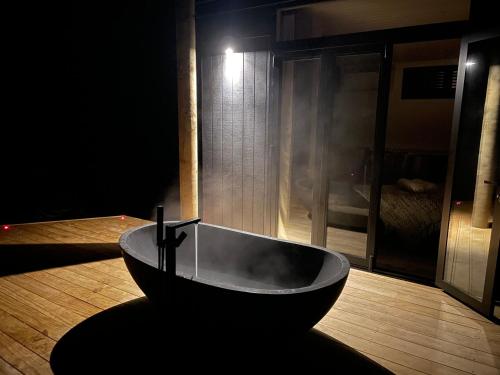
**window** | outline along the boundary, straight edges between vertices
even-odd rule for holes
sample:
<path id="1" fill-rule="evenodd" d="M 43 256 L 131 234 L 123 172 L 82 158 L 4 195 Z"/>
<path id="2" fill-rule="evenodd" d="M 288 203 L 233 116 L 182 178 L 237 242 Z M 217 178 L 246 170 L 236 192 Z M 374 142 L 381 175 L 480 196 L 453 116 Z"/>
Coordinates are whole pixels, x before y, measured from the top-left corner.
<path id="1" fill-rule="evenodd" d="M 445 65 L 443 66 L 438 66 L 416 67 L 405 68 L 403 72 L 402 99 L 453 99 L 454 97 L 457 79 L 457 65 Z"/>

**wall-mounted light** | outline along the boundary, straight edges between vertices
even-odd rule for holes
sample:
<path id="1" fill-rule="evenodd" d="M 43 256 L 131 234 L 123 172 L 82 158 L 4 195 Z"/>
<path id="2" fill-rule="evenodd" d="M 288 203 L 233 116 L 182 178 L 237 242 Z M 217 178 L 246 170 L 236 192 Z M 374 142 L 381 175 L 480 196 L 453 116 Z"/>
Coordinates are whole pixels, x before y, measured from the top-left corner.
<path id="1" fill-rule="evenodd" d="M 466 67 L 466 68 L 470 68 L 472 66 L 476 64 L 476 62 L 471 60 L 469 61 L 468 61 L 465 63 Z"/>
<path id="2" fill-rule="evenodd" d="M 242 68 L 242 53 L 234 53 L 234 51 L 231 47 L 225 48 L 225 58 L 224 71 L 224 75 L 226 79 L 232 81 L 233 83 L 238 82 Z"/>

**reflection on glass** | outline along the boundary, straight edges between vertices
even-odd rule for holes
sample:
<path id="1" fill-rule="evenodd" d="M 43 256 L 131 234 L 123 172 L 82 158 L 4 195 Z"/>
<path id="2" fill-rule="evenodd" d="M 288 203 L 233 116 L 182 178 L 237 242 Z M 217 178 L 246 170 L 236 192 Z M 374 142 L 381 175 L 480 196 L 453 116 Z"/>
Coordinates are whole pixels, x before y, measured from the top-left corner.
<path id="1" fill-rule="evenodd" d="M 476 63 L 468 66 L 466 70 L 459 139 L 457 146 L 457 152 L 452 193 L 452 204 L 450 212 L 446 253 L 444 280 L 479 301 L 483 300 L 487 263 L 489 254 L 493 223 L 493 215 L 500 162 L 498 149 L 500 145 L 498 127 L 500 92 L 500 60 L 492 42 L 480 42 L 470 46 L 467 61 Z"/>
<path id="2" fill-rule="evenodd" d="M 332 112 L 328 132 L 329 138 L 320 141 L 328 143 L 327 166 L 329 193 L 327 202 L 321 202 L 328 209 L 326 247 L 360 258 L 366 258 L 367 229 L 372 173 L 372 152 L 376 114 L 380 54 L 370 54 L 339 56 L 335 57 L 334 92 L 333 102 L 328 109 Z M 278 237 L 305 243 L 311 243 L 313 195 L 315 155 L 318 147 L 316 133 L 321 59 L 311 59 L 284 62 L 282 74 L 280 161 L 280 211 Z"/>
<path id="3" fill-rule="evenodd" d="M 443 205 L 444 187 L 447 173 L 448 153 L 453 115 L 455 78 L 461 40 L 455 39 L 429 41 L 395 44 L 393 48 L 390 90 L 388 94 L 389 103 L 388 108 L 380 202 L 376 239 L 376 267 L 381 270 L 397 273 L 429 282 L 435 279 Z"/>
<path id="4" fill-rule="evenodd" d="M 377 103 L 380 54 L 375 54 L 340 56 L 336 58 L 335 90 L 333 108 L 333 117 L 328 148 L 328 170 L 329 184 L 327 230 L 327 247 L 336 250 L 358 257 L 365 258 L 366 254 L 367 231 L 372 173 L 372 155 Z"/>
<path id="5" fill-rule="evenodd" d="M 311 166 L 313 162 L 314 150 L 315 127 L 317 112 L 319 73 L 320 63 L 319 59 L 311 59 L 296 61 L 288 61 L 283 64 L 282 77 L 280 155 L 280 177 L 279 186 L 280 192 L 278 232 L 278 237 L 298 242 L 310 244 L 311 240 L 312 175 Z"/>

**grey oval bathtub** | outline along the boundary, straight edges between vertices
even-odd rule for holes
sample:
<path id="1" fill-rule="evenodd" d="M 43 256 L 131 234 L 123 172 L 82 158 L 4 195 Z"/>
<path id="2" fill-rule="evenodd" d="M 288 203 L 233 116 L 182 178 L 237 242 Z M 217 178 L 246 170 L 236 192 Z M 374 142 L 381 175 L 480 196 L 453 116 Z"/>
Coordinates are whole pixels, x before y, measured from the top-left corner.
<path id="1" fill-rule="evenodd" d="M 271 333 L 293 333 L 306 331 L 315 325 L 330 309 L 342 291 L 350 268 L 348 260 L 340 254 L 318 247 L 299 244 L 208 224 L 200 223 L 197 229 L 197 251 L 195 245 L 195 226 L 191 225 L 177 230 L 179 234 L 183 230 L 188 236 L 176 250 L 175 301 L 166 301 L 161 288 L 164 272 L 157 269 L 158 259 L 156 244 L 156 224 L 151 224 L 129 230 L 120 237 L 120 244 L 128 270 L 141 289 L 152 302 L 196 322 L 252 334 Z"/>

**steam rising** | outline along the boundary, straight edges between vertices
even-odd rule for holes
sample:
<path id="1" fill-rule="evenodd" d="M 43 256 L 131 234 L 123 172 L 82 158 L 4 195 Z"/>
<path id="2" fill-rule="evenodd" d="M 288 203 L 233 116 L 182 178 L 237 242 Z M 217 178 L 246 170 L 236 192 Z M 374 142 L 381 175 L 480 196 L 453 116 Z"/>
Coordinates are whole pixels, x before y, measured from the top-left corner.
<path id="1" fill-rule="evenodd" d="M 309 286 L 316 278 L 323 263 L 323 256 L 311 250 L 307 251 L 296 245 L 288 244 L 208 226 L 202 224 L 197 226 L 198 236 L 197 252 L 195 252 L 195 241 L 183 243 L 177 251 L 178 269 L 192 274 L 200 278 L 223 284 L 262 289 L 289 289 Z M 195 228 L 189 227 L 188 238 L 195 235 Z"/>

